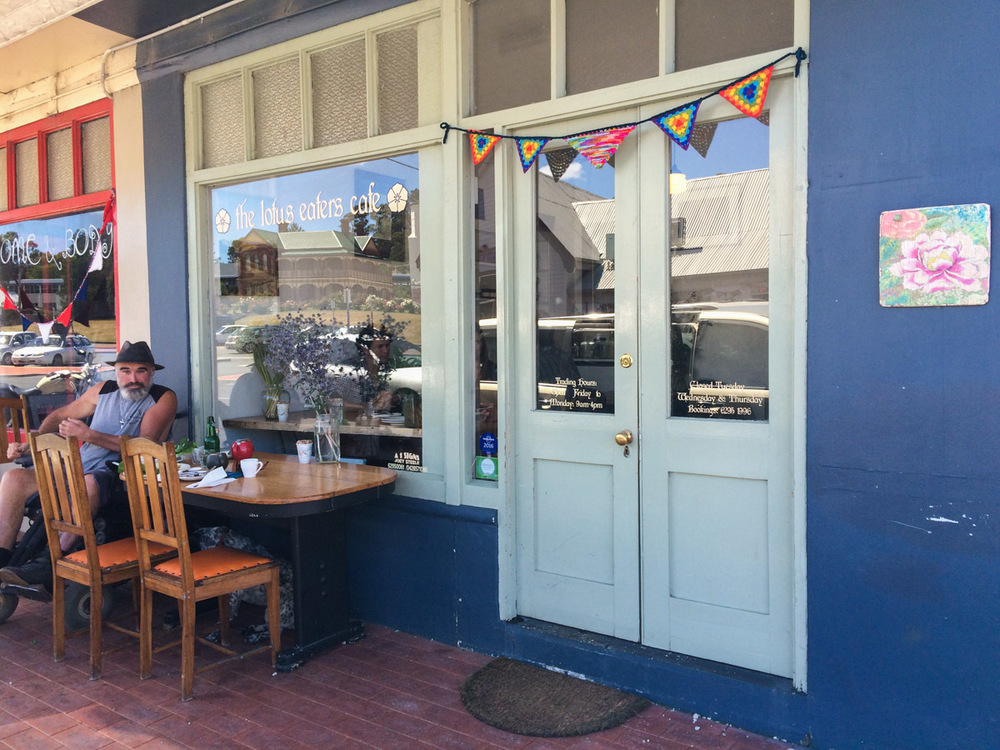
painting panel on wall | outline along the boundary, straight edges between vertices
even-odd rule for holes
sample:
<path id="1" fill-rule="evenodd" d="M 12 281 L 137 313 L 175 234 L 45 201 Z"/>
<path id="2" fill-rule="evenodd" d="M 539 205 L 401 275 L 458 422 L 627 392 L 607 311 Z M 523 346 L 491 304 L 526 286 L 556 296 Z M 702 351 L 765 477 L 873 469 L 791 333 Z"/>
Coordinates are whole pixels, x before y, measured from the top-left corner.
<path id="1" fill-rule="evenodd" d="M 886 307 L 953 306 L 983 305 L 988 301 L 990 269 L 990 208 L 988 204 L 959 205 L 885 211 L 880 216 L 879 264 L 880 304 Z"/>

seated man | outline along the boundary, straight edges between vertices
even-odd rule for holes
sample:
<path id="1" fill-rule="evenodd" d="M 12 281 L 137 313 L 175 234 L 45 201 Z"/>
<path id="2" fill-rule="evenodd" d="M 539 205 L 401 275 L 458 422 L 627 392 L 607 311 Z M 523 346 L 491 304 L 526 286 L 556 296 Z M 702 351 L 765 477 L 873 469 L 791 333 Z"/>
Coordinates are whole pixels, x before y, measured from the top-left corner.
<path id="1" fill-rule="evenodd" d="M 177 396 L 171 389 L 152 383 L 154 370 L 163 369 L 156 363 L 146 341 L 133 343 L 125 341 L 115 361 L 116 381 L 98 382 L 76 400 L 46 416 L 39 428 L 40 433 L 57 432 L 64 437 L 77 437 L 81 444 L 81 455 L 92 515 L 107 501 L 111 482 L 117 478 L 106 467 L 106 461 L 119 459 L 120 435 L 141 436 L 160 442 L 168 438 L 176 414 Z M 39 490 L 34 469 L 18 467 L 8 470 L 0 480 L 0 582 L 34 586 L 51 581 L 51 558 L 45 554 L 18 569 L 5 567 L 10 559 L 27 500 Z M 30 455 L 30 445 L 12 442 L 8 449 L 8 457 L 15 458 Z M 77 539 L 71 536 L 61 539 L 63 549 L 69 550 Z M 92 418 L 89 427 L 83 420 Z"/>

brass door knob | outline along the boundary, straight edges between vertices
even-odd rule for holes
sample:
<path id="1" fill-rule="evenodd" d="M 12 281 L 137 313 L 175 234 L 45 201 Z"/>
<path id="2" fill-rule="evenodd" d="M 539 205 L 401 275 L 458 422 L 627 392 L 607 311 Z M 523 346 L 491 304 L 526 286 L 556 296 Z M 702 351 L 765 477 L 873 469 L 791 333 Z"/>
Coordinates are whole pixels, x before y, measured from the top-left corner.
<path id="1" fill-rule="evenodd" d="M 619 360 L 620 364 L 623 368 L 627 368 L 631 367 L 634 361 L 631 355 L 626 353 L 626 354 L 621 355 Z"/>
<path id="2" fill-rule="evenodd" d="M 620 446 L 625 446 L 633 442 L 633 434 L 631 430 L 622 430 L 615 435 L 615 442 Z"/>

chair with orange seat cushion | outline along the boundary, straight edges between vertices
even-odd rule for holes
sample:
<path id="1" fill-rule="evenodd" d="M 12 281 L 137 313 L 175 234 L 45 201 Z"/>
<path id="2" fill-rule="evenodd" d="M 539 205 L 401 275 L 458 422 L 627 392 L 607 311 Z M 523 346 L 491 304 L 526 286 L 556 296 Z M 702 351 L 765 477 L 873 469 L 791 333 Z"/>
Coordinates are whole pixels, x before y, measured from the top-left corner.
<path id="1" fill-rule="evenodd" d="M 232 660 L 270 649 L 273 668 L 280 645 L 279 567 L 272 559 L 225 547 L 218 547 L 192 553 L 189 545 L 174 443 L 159 444 L 144 438 L 121 439 L 121 451 L 139 556 L 142 579 L 140 642 L 140 677 L 146 680 L 152 673 L 152 593 L 157 592 L 178 600 L 182 631 L 182 701 L 193 698 L 194 648 L 196 641 L 225 653 L 226 657 L 196 671 L 201 672 Z M 239 654 L 229 648 L 229 594 L 262 584 L 266 587 L 270 644 Z M 220 616 L 221 645 L 195 634 L 196 602 L 217 597 Z M 150 548 L 155 544 L 164 544 L 178 551 L 177 558 L 159 564 L 152 560 Z M 175 642 L 158 647 L 157 651 L 173 646 Z"/>
<path id="2" fill-rule="evenodd" d="M 53 434 L 30 435 L 30 440 L 53 571 L 53 654 L 57 661 L 64 658 L 66 637 L 65 612 L 65 585 L 67 581 L 90 587 L 90 654 L 91 680 L 101 676 L 102 656 L 102 625 L 134 636 L 139 634 L 112 622 L 102 623 L 103 589 L 105 585 L 131 579 L 133 583 L 133 603 L 139 604 L 139 568 L 135 540 L 131 537 L 98 545 L 93 524 L 78 440 Z M 62 552 L 59 534 L 64 532 L 82 537 L 84 549 L 71 553 Z M 174 555 L 173 550 L 158 544 L 150 551 L 161 561 Z"/>

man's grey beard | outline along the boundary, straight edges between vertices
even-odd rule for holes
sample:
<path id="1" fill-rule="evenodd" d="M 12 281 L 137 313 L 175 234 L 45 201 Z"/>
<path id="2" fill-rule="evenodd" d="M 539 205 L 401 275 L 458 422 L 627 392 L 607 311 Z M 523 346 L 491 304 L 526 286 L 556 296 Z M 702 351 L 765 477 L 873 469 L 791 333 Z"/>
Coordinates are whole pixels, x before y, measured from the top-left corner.
<path id="1" fill-rule="evenodd" d="M 120 388 L 119 392 L 124 399 L 133 402 L 138 402 L 143 400 L 148 394 L 150 389 L 146 386 L 139 385 L 138 388 Z"/>

